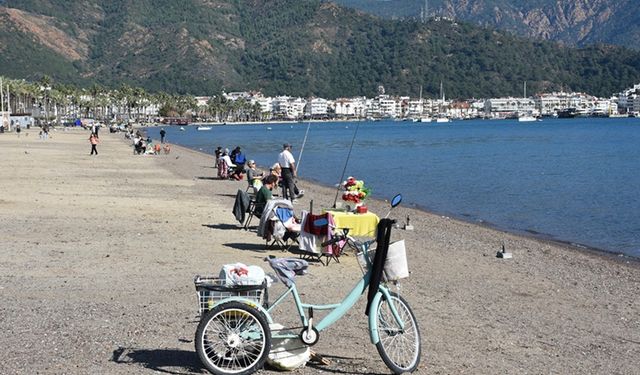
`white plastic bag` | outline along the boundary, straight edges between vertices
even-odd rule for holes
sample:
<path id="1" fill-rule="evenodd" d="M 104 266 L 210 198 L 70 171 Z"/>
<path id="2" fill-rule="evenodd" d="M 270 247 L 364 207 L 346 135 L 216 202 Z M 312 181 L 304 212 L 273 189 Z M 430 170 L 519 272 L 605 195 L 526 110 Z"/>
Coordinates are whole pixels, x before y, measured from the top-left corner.
<path id="1" fill-rule="evenodd" d="M 311 357 L 311 352 L 309 346 L 305 345 L 298 337 L 284 339 L 276 338 L 272 338 L 271 350 L 268 357 L 267 361 L 269 365 L 279 370 L 290 371 L 305 366 Z M 271 332 L 285 333 L 282 332 L 283 326 L 276 323 L 270 324 Z"/>
<path id="2" fill-rule="evenodd" d="M 219 274 L 219 278 L 225 280 L 225 285 L 229 286 L 240 285 L 258 285 L 262 284 L 266 276 L 264 270 L 258 266 L 247 266 L 242 263 L 238 263 L 234 264 L 228 264 L 223 266 Z"/>
<path id="3" fill-rule="evenodd" d="M 409 275 L 404 239 L 399 241 L 396 241 L 390 244 L 388 250 L 387 257 L 384 268 L 386 278 L 391 281 L 393 280 L 397 280 L 408 277 Z"/>

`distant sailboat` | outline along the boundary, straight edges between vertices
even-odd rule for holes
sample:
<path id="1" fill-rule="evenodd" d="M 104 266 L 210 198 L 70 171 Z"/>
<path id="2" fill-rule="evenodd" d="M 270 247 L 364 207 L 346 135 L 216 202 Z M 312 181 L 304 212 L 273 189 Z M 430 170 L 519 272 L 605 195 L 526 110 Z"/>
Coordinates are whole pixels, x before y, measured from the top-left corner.
<path id="1" fill-rule="evenodd" d="M 436 119 L 436 123 L 446 123 L 450 122 L 450 120 L 445 113 L 442 112 L 442 105 L 444 105 L 445 99 L 445 97 L 443 89 L 443 84 L 441 80 L 440 87 L 440 97 L 441 97 L 439 105 L 438 115 Z"/>
<path id="2" fill-rule="evenodd" d="M 423 113 L 424 111 L 424 107 L 422 99 L 422 91 L 423 89 L 421 85 L 420 90 L 420 95 L 419 102 L 421 107 L 421 111 L 420 111 L 422 115 L 419 120 L 419 122 L 428 123 L 432 121 L 431 117 L 427 116 L 426 117 Z M 415 121 L 418 121 L 418 119 L 415 119 Z"/>
<path id="3" fill-rule="evenodd" d="M 539 120 L 530 112 L 526 113 L 519 113 L 518 116 L 518 121 L 521 122 L 533 122 Z M 524 81 L 523 94 L 523 98 L 527 99 L 526 92 L 526 81 Z"/>

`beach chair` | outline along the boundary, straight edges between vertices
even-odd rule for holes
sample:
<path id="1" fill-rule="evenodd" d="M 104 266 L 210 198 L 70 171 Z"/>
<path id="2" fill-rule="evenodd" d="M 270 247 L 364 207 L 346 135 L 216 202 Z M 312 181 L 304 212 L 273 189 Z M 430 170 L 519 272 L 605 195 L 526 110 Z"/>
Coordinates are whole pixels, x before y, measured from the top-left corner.
<path id="1" fill-rule="evenodd" d="M 266 204 L 260 219 L 260 223 L 258 227 L 258 235 L 266 240 L 266 248 L 278 248 L 284 251 L 288 250 L 297 240 L 300 230 L 300 224 L 295 221 L 295 217 L 293 207 L 289 200 L 279 199 L 271 199 Z"/>
<path id="2" fill-rule="evenodd" d="M 234 204 L 232 211 L 237 221 L 242 224 L 244 229 L 247 229 L 250 223 L 252 217 L 255 216 L 255 200 L 251 198 L 247 192 L 240 189 L 238 189 L 235 199 Z"/>
<path id="3" fill-rule="evenodd" d="M 268 248 L 274 248 L 274 246 L 284 251 L 288 251 L 294 244 L 298 244 L 298 235 L 299 237 L 301 227 L 295 216 L 293 209 L 286 207 L 276 207 L 272 220 L 274 228 L 272 241 Z"/>
<path id="4" fill-rule="evenodd" d="M 329 212 L 319 215 L 314 215 L 304 210 L 301 213 L 301 230 L 298 242 L 300 251 L 299 255 L 301 259 L 313 261 L 317 261 L 326 266 L 333 260 L 337 263 L 339 263 L 340 250 L 342 245 L 340 243 L 327 246 L 323 248 L 321 244 L 331 239 L 333 230 L 335 224 L 332 216 Z"/>

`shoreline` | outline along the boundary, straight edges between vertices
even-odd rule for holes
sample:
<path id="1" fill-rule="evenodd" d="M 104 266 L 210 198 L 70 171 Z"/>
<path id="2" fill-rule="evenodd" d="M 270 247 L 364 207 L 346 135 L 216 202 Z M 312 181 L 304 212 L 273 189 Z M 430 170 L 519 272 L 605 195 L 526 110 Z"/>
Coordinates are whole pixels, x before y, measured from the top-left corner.
<path id="1" fill-rule="evenodd" d="M 269 271 L 262 259 L 268 255 L 296 256 L 268 248 L 255 232 L 242 230 L 231 213 L 236 190 L 246 187 L 246 181 L 218 181 L 209 154 L 175 145 L 169 155 L 147 156 L 133 155 L 122 133 L 100 135 L 99 156 L 89 156 L 88 131 L 53 131 L 49 141 L 41 141 L 33 134 L 19 139 L 10 134 L 0 135 L 4 166 L 0 171 L 0 189 L 9 193 L 0 198 L 0 224 L 5 235 L 0 238 L 0 287 L 4 302 L 0 312 L 0 328 L 6 333 L 0 340 L 6 349 L 0 373 L 84 374 L 88 373 L 133 374 L 204 372 L 192 345 L 198 317 L 192 276 L 217 273 L 221 265 L 236 262 L 259 265 Z M 555 373 L 632 374 L 640 367 L 640 358 L 632 355 L 640 341 L 640 303 L 634 297 L 640 289 L 638 262 L 624 262 L 573 248 L 504 232 L 400 205 L 391 215 L 401 220 L 409 214 L 414 231 L 393 230 L 392 239 L 405 239 L 411 276 L 403 281 L 403 294 L 418 318 L 422 334 L 423 356 L 417 374 L 479 373 Z M 328 366 L 311 364 L 295 374 L 308 375 L 322 373 L 378 374 L 389 373 L 368 338 L 362 300 L 346 316 L 320 335 L 320 340 L 313 350 L 331 360 Z M 361 274 L 355 257 L 348 253 L 326 267 L 312 262 L 308 274 L 295 279 L 307 302 L 338 302 Z M 336 189 L 299 179 L 306 195 L 294 206 L 296 214 L 313 200 L 315 213 L 332 204 Z M 388 205 L 376 199 L 367 203 L 370 211 L 384 215 Z M 502 242 L 513 255 L 512 259 L 495 258 Z M 276 311 L 276 321 L 287 323 L 287 311 Z M 278 283 L 268 292 L 275 298 L 282 289 Z M 281 373 L 265 369 L 264 375 Z"/>
<path id="2" fill-rule="evenodd" d="M 541 241 L 560 246 L 565 246 L 571 248 L 576 251 L 584 251 L 585 253 L 599 255 L 609 260 L 624 262 L 636 262 L 640 266 L 640 257 L 636 257 L 611 250 L 588 245 L 567 240 L 557 239 L 553 235 L 544 233 L 532 233 L 527 230 L 512 230 L 504 228 L 488 221 L 477 221 L 466 219 L 464 215 L 452 213 L 444 213 L 438 212 L 417 204 L 412 203 L 408 206 L 426 214 L 445 218 L 449 218 L 472 225 L 476 225 L 508 234 Z M 313 179 L 298 178 L 298 180 L 324 187 L 335 191 L 335 187 L 317 180 Z M 177 144 L 171 144 L 175 147 L 179 147 L 211 158 L 213 155 L 201 150 L 197 150 Z M 270 166 L 257 165 L 260 170 L 268 170 Z M 385 200 L 378 198 L 369 198 L 382 203 Z M 255 124 L 253 123 L 243 123 L 238 125 Z"/>

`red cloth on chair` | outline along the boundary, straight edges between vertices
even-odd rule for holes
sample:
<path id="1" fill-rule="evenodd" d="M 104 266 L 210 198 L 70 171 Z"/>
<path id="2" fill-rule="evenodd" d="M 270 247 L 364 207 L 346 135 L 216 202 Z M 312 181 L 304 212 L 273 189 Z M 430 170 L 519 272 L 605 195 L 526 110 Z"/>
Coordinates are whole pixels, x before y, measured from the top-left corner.
<path id="1" fill-rule="evenodd" d="M 329 216 L 328 218 L 329 213 L 323 213 L 325 214 L 316 215 L 312 214 L 308 214 L 305 224 L 304 231 L 312 234 L 318 236 L 324 236 L 328 234 L 329 230 L 329 225 L 327 224 L 322 225 L 318 226 L 314 224 L 316 220 L 321 219 L 326 219 L 325 223 L 328 223 Z"/>

